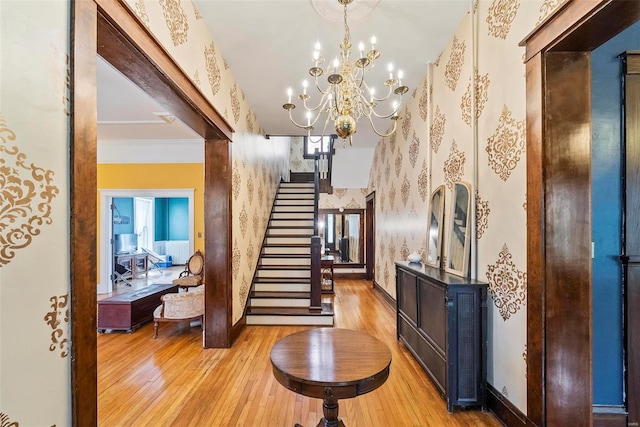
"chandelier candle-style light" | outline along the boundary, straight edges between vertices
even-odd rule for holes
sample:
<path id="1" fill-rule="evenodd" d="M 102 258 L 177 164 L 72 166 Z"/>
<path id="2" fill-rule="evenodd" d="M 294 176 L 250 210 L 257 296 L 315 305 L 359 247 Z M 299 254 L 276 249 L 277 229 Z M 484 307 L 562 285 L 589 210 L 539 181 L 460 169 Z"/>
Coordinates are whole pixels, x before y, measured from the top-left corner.
<path id="1" fill-rule="evenodd" d="M 396 130 L 402 96 L 408 91 L 408 87 L 402 84 L 403 73 L 400 69 L 394 77 L 392 64 L 388 65 L 389 77 L 383 84 L 389 89 L 379 98 L 373 86 L 369 86 L 365 80 L 365 73 L 373 68 L 376 61 L 380 56 L 380 52 L 375 48 L 376 40 L 373 36 L 371 40 L 371 48 L 366 54 L 363 42 L 359 44 L 359 59 L 350 61 L 351 44 L 349 27 L 347 21 L 347 6 L 354 0 L 337 0 L 344 8 L 344 38 L 340 46 L 341 61 L 337 58 L 326 67 L 328 86 L 323 89 L 318 79 L 326 72 L 321 67 L 325 60 L 320 53 L 320 44 L 316 44 L 313 59 L 314 66 L 309 69 L 309 74 L 315 79 L 315 85 L 321 96 L 317 105 L 311 105 L 311 96 L 307 93 L 308 81 L 303 81 L 303 92 L 297 97 L 301 100 L 306 113 L 306 124 L 296 122 L 291 112 L 297 107 L 292 102 L 293 91 L 290 87 L 287 92 L 288 102 L 282 106 L 288 111 L 291 122 L 298 127 L 307 130 L 307 136 L 311 138 L 311 132 L 322 115 L 326 114 L 322 135 L 326 134 L 328 124 L 332 121 L 337 135 L 352 145 L 353 135 L 356 131 L 356 123 L 362 116 L 366 117 L 375 133 L 382 137 L 390 136 Z M 377 130 L 374 123 L 375 118 L 391 120 L 393 125 L 387 134 Z M 378 112 L 384 105 L 386 106 L 386 112 Z"/>

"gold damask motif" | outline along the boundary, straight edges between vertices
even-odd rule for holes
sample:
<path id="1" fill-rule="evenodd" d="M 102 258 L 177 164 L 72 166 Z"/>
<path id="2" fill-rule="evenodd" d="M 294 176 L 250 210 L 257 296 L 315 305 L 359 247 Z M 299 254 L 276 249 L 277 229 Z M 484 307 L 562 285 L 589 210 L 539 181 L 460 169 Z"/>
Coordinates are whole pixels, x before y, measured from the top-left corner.
<path id="1" fill-rule="evenodd" d="M 249 288 L 249 284 L 247 280 L 245 275 L 243 274 L 242 280 L 239 293 L 241 305 L 243 309 L 246 307 L 248 296 Z"/>
<path id="2" fill-rule="evenodd" d="M 198 70 L 196 70 L 193 77 L 193 82 L 199 87 L 197 88 L 201 88 L 201 81 L 200 79 Z"/>
<path id="3" fill-rule="evenodd" d="M 381 161 L 384 163 L 386 161 L 387 155 L 387 144 L 384 144 L 384 139 L 383 141 L 380 145 L 380 153 Z"/>
<path id="4" fill-rule="evenodd" d="M 441 52 L 436 59 L 436 61 L 434 63 L 435 66 L 438 67 L 439 67 L 442 55 L 442 50 Z"/>
<path id="5" fill-rule="evenodd" d="M 325 201 L 323 205 L 322 206 L 323 209 L 334 209 L 335 207 L 331 202 L 325 199 Z"/>
<path id="6" fill-rule="evenodd" d="M 68 117 L 71 115 L 70 110 L 70 101 L 71 79 L 70 56 L 67 54 L 65 54 L 66 60 L 66 72 L 65 85 L 62 102 L 63 104 L 63 110 L 64 114 Z"/>
<path id="7" fill-rule="evenodd" d="M 402 129 L 402 133 L 405 140 L 409 139 L 408 138 L 412 120 L 411 114 L 408 110 L 404 118 L 403 116 Z"/>
<path id="8" fill-rule="evenodd" d="M 238 244 L 237 240 L 234 240 L 233 248 L 232 253 L 232 272 L 234 279 L 236 279 L 239 272 L 240 263 L 241 257 L 241 253 Z"/>
<path id="9" fill-rule="evenodd" d="M 394 132 L 389 138 L 389 142 L 390 150 L 392 154 L 395 152 L 395 148 L 397 144 L 397 133 Z"/>
<path id="10" fill-rule="evenodd" d="M 524 201 L 522 205 L 522 206 L 526 213 L 527 209 L 527 194 L 525 193 L 524 197 Z"/>
<path id="11" fill-rule="evenodd" d="M 453 92 L 455 90 L 463 68 L 464 62 L 464 54 L 466 49 L 466 45 L 465 41 L 459 41 L 455 35 L 454 37 L 450 57 L 445 70 L 445 78 L 446 84 Z"/>
<path id="12" fill-rule="evenodd" d="M 396 190 L 394 186 L 391 186 L 390 190 L 389 191 L 389 197 L 390 209 L 393 210 L 395 209 L 395 202 L 396 194 Z"/>
<path id="13" fill-rule="evenodd" d="M 424 203 L 428 195 L 428 178 L 429 180 L 428 172 L 428 168 L 427 163 L 425 158 L 424 160 L 418 178 L 418 191 L 421 198 Z"/>
<path id="14" fill-rule="evenodd" d="M 5 120 L 0 113 L 0 267 L 8 264 L 15 255 L 17 251 L 30 245 L 34 237 L 40 234 L 42 226 L 52 224 L 52 201 L 59 193 L 58 187 L 52 184 L 54 172 L 39 167 L 32 163 L 28 163 L 26 154 L 20 151 L 17 146 L 8 144 L 16 139 L 16 134 L 8 128 Z"/>
<path id="15" fill-rule="evenodd" d="M 488 34 L 497 38 L 506 39 L 511 28 L 511 26 L 517 14 L 518 9 L 520 5 L 520 0 L 493 0 L 493 1 L 488 10 L 488 15 L 486 19 L 488 26 Z"/>
<path id="16" fill-rule="evenodd" d="M 143 0 L 137 0 L 134 4 L 134 11 L 137 16 L 147 29 L 150 29 L 150 23 L 149 18 L 146 11 L 146 7 Z"/>
<path id="17" fill-rule="evenodd" d="M 433 122 L 430 127 L 430 131 L 431 147 L 435 153 L 437 153 L 440 145 L 441 145 L 444 135 L 446 121 L 446 117 L 440 110 L 439 106 L 437 106 L 436 111 L 433 118 Z"/>
<path id="18" fill-rule="evenodd" d="M 505 321 L 518 312 L 525 305 L 527 273 L 518 270 L 512 260 L 512 256 L 506 244 L 504 244 L 501 252 L 499 253 L 497 262 L 493 265 L 488 265 L 488 269 L 486 275 L 489 285 L 489 291 L 493 298 L 494 303 Z"/>
<path id="19" fill-rule="evenodd" d="M 390 174 L 391 170 L 390 165 L 388 162 L 385 166 L 384 173 L 385 177 L 385 181 L 388 182 L 389 182 Z"/>
<path id="20" fill-rule="evenodd" d="M 386 197 L 384 193 L 383 193 L 380 198 L 380 211 L 381 213 L 385 213 L 386 211 L 385 201 Z"/>
<path id="21" fill-rule="evenodd" d="M 403 159 L 403 155 L 400 149 L 397 153 L 394 162 L 396 178 L 400 178 L 399 177 L 401 171 Z"/>
<path id="22" fill-rule="evenodd" d="M 481 77 L 476 69 L 475 72 L 475 100 L 476 104 L 475 109 L 475 124 L 480 117 L 488 99 L 488 90 L 490 82 L 488 73 Z M 472 83 L 470 78 L 467 90 L 463 96 L 460 106 L 462 113 L 462 118 L 467 125 L 471 126 L 472 104 L 471 87 Z"/>
<path id="23" fill-rule="evenodd" d="M 352 198 L 350 202 L 345 205 L 345 208 L 350 209 L 358 209 L 362 207 L 356 202 L 354 198 Z"/>
<path id="24" fill-rule="evenodd" d="M 510 176 L 512 171 L 516 168 L 525 150 L 526 141 L 525 136 L 526 125 L 525 120 L 517 121 L 513 118 L 511 112 L 505 104 L 500 118 L 498 127 L 493 135 L 488 139 L 486 149 L 489 165 L 493 170 L 502 180 L 506 182 Z"/>
<path id="25" fill-rule="evenodd" d="M 243 202 L 243 206 L 241 211 L 239 215 L 240 228 L 241 234 L 243 238 L 247 235 L 246 234 L 248 223 L 248 214 L 244 204 Z"/>
<path id="26" fill-rule="evenodd" d="M 475 193 L 476 203 L 476 239 L 480 239 L 488 227 L 488 218 L 490 213 L 489 202 L 482 200 L 477 189 Z"/>
<path id="27" fill-rule="evenodd" d="M 379 255 L 379 259 L 383 260 L 385 258 L 386 246 L 384 242 L 380 242 L 378 247 L 377 252 Z"/>
<path id="28" fill-rule="evenodd" d="M 301 169 L 302 164 L 301 160 L 297 159 L 299 158 L 295 158 L 291 161 L 292 171 L 295 172 Z"/>
<path id="29" fill-rule="evenodd" d="M 396 246 L 393 240 L 389 245 L 388 251 L 389 253 L 389 260 L 392 265 L 396 259 Z"/>
<path id="30" fill-rule="evenodd" d="M 236 200 L 237 200 L 240 193 L 241 187 L 241 176 L 236 162 L 233 169 L 232 180 L 232 193 L 235 201 Z"/>
<path id="31" fill-rule="evenodd" d="M 453 183 L 460 180 L 464 174 L 465 158 L 465 154 L 457 150 L 457 145 L 454 139 L 452 144 L 448 159 L 445 161 L 443 170 L 444 172 L 446 185 L 449 189 L 453 189 Z"/>
<path id="32" fill-rule="evenodd" d="M 415 131 L 416 130 L 414 130 L 411 143 L 409 147 L 409 160 L 412 167 L 413 168 L 415 168 L 415 164 L 416 164 L 419 153 L 420 144 L 420 140 Z"/>
<path id="33" fill-rule="evenodd" d="M 225 70 L 228 70 L 230 68 L 226 60 L 227 59 L 223 57 L 223 65 Z"/>
<path id="34" fill-rule="evenodd" d="M 254 199 L 255 190 L 253 178 L 254 177 L 250 176 L 249 177 L 247 184 L 247 192 L 249 204 L 250 206 L 253 205 Z"/>
<path id="35" fill-rule="evenodd" d="M 347 193 L 347 189 L 345 188 L 334 188 L 333 191 L 334 195 L 339 199 L 342 199 L 345 195 Z"/>
<path id="36" fill-rule="evenodd" d="M 3 427 L 19 427 L 19 423 L 15 421 L 11 421 L 9 416 L 3 412 L 0 412 L 0 426 Z M 54 426 L 51 427 L 55 427 L 55 424 Z"/>
<path id="37" fill-rule="evenodd" d="M 506 386 L 503 386 L 502 390 L 501 391 L 501 392 L 504 396 L 508 398 L 509 396 L 508 390 L 507 390 Z"/>
<path id="38" fill-rule="evenodd" d="M 421 96 L 418 103 L 419 115 L 423 122 L 427 122 L 428 111 L 429 91 L 429 87 L 426 80 L 424 85 Z"/>
<path id="39" fill-rule="evenodd" d="M 260 223 L 259 217 L 256 211 L 255 213 L 254 211 L 252 224 L 253 226 L 253 233 L 254 237 L 258 238 L 258 231 Z M 260 197 L 259 200 L 261 199 Z"/>
<path id="40" fill-rule="evenodd" d="M 410 193 L 411 185 L 407 177 L 406 172 L 404 178 L 401 188 L 401 199 L 403 203 L 403 206 L 407 207 L 407 203 L 409 198 Z"/>
<path id="41" fill-rule="evenodd" d="M 180 0 L 160 0 L 160 4 L 162 8 L 166 24 L 171 36 L 174 46 L 179 46 L 187 41 L 187 35 L 189 27 L 187 15 L 181 6 Z"/>
<path id="42" fill-rule="evenodd" d="M 246 126 L 247 130 L 249 133 L 253 133 L 253 118 L 251 112 L 247 112 L 246 115 Z"/>
<path id="43" fill-rule="evenodd" d="M 248 246 L 247 247 L 246 252 L 248 264 L 249 268 L 253 268 L 254 255 L 255 255 L 254 251 L 254 247 L 252 241 L 250 241 Z"/>
<path id="44" fill-rule="evenodd" d="M 240 119 L 240 101 L 238 95 L 237 83 L 236 85 L 235 83 L 233 87 L 230 91 L 230 96 L 233 114 L 235 122 L 237 124 Z"/>
<path id="45" fill-rule="evenodd" d="M 522 354 L 525 365 L 526 366 L 528 365 L 527 358 L 527 344 L 525 344 L 523 354 Z M 527 379 L 527 369 L 525 369 L 525 379 Z"/>
<path id="46" fill-rule="evenodd" d="M 536 26 L 540 24 L 543 21 L 555 11 L 560 5 L 567 0 L 544 0 L 544 1 L 540 8 L 540 14 Z"/>
<path id="47" fill-rule="evenodd" d="M 194 11 L 194 13 L 196 20 L 200 20 L 203 19 L 203 18 L 195 4 L 194 2 L 193 4 L 193 0 L 191 1 Z"/>
<path id="48" fill-rule="evenodd" d="M 401 247 L 400 253 L 401 255 L 401 260 L 406 260 L 410 253 L 410 251 L 409 249 L 405 238 Z"/>
<path id="49" fill-rule="evenodd" d="M 258 199 L 257 199 L 259 206 L 262 206 L 262 201 L 264 194 L 263 186 L 261 181 L 258 186 Z"/>
<path id="50" fill-rule="evenodd" d="M 368 188 L 361 188 L 360 190 L 362 195 L 366 197 L 369 193 L 369 192 Z"/>
<path id="51" fill-rule="evenodd" d="M 59 349 L 61 358 L 67 357 L 69 353 L 68 346 L 68 340 L 66 336 L 66 331 L 68 330 L 69 322 L 68 294 L 57 296 L 52 296 L 49 300 L 51 303 L 51 311 L 44 316 L 44 321 L 52 328 L 51 337 L 51 343 L 48 349 L 52 352 Z"/>
<path id="52" fill-rule="evenodd" d="M 390 275 L 388 264 L 385 264 L 384 275 L 384 282 L 383 286 L 386 288 L 388 286 Z"/>
<path id="53" fill-rule="evenodd" d="M 217 62 L 215 46 L 212 41 L 209 46 L 205 48 L 204 54 L 208 78 L 210 85 L 213 96 L 219 92 L 220 88 L 221 80 L 221 75 L 219 67 Z M 225 107 L 224 117 L 228 120 L 228 112 Z"/>

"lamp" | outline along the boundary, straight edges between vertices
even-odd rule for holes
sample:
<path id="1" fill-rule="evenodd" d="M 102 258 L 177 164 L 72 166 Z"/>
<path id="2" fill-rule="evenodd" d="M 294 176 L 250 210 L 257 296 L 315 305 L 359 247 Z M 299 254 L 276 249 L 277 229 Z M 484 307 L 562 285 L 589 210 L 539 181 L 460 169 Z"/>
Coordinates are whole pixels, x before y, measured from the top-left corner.
<path id="1" fill-rule="evenodd" d="M 326 69 L 328 85 L 325 89 L 321 88 L 319 78 L 326 72 L 320 66 L 325 60 L 320 54 L 320 44 L 316 44 L 313 59 L 314 66 L 309 69 L 309 73 L 314 79 L 316 88 L 321 96 L 316 106 L 309 105 L 311 97 L 307 92 L 309 82 L 303 81 L 303 91 L 298 97 L 301 101 L 306 114 L 306 124 L 294 121 L 292 111 L 297 107 L 292 102 L 293 89 L 287 89 L 288 101 L 282 107 L 289 112 L 289 118 L 294 125 L 307 131 L 307 136 L 311 141 L 311 132 L 322 115 L 327 114 L 322 132 L 324 137 L 329 123 L 333 121 L 334 129 L 338 136 L 352 144 L 357 122 L 363 116 L 367 118 L 374 132 L 381 137 L 391 136 L 395 131 L 400 118 L 398 114 L 402 97 L 409 89 L 402 84 L 403 73 L 400 69 L 394 77 L 392 63 L 388 66 L 389 77 L 383 84 L 388 88 L 382 97 L 377 97 L 375 89 L 365 81 L 365 73 L 373 68 L 376 61 L 380 56 L 380 52 L 375 48 L 376 40 L 373 36 L 371 40 L 371 48 L 366 54 L 363 42 L 359 44 L 359 59 L 354 61 L 350 60 L 351 48 L 350 32 L 347 20 L 347 6 L 354 0 L 337 0 L 344 8 L 344 38 L 340 46 L 341 62 L 337 58 L 329 63 Z M 375 118 L 392 120 L 392 128 L 386 134 L 377 130 L 374 123 Z M 381 113 L 376 109 L 381 103 L 391 101 L 391 110 L 387 109 L 387 113 Z"/>

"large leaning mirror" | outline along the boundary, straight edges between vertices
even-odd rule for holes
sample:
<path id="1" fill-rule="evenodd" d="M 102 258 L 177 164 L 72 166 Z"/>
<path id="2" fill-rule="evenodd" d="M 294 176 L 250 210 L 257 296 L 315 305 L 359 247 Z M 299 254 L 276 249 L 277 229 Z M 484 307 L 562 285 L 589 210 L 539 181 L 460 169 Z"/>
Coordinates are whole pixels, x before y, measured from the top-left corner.
<path id="1" fill-rule="evenodd" d="M 426 260 L 427 264 L 440 268 L 443 229 L 444 217 L 444 198 L 445 188 L 442 184 L 433 192 L 430 199 L 428 231 L 427 240 L 427 249 Z"/>
<path id="2" fill-rule="evenodd" d="M 319 209 L 319 224 L 318 231 L 323 243 L 324 255 L 333 255 L 334 267 L 346 266 L 351 267 L 360 267 L 364 266 L 364 209 Z"/>
<path id="3" fill-rule="evenodd" d="M 451 204 L 451 213 L 449 221 L 449 229 L 448 250 L 445 269 L 453 273 L 464 276 L 468 276 L 469 272 L 470 256 L 470 244 L 471 196 L 471 189 L 469 183 L 459 182 L 455 182 L 453 190 L 453 198 Z"/>

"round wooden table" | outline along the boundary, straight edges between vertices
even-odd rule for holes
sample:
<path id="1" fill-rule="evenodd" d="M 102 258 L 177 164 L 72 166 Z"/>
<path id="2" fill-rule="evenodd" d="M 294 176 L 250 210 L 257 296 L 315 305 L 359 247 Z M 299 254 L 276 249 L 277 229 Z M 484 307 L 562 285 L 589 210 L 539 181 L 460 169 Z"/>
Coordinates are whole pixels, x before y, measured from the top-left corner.
<path id="1" fill-rule="evenodd" d="M 318 328 L 295 333 L 283 338 L 275 344 L 271 351 L 271 358 L 274 376 L 282 385 L 299 394 L 310 397 L 323 399 L 323 417 L 317 426 L 332 427 L 345 426 L 338 416 L 338 399 L 351 398 L 373 391 L 384 383 L 388 377 L 391 360 L 391 353 L 387 346 L 379 340 L 367 334 L 351 330 L 335 328 Z"/>

